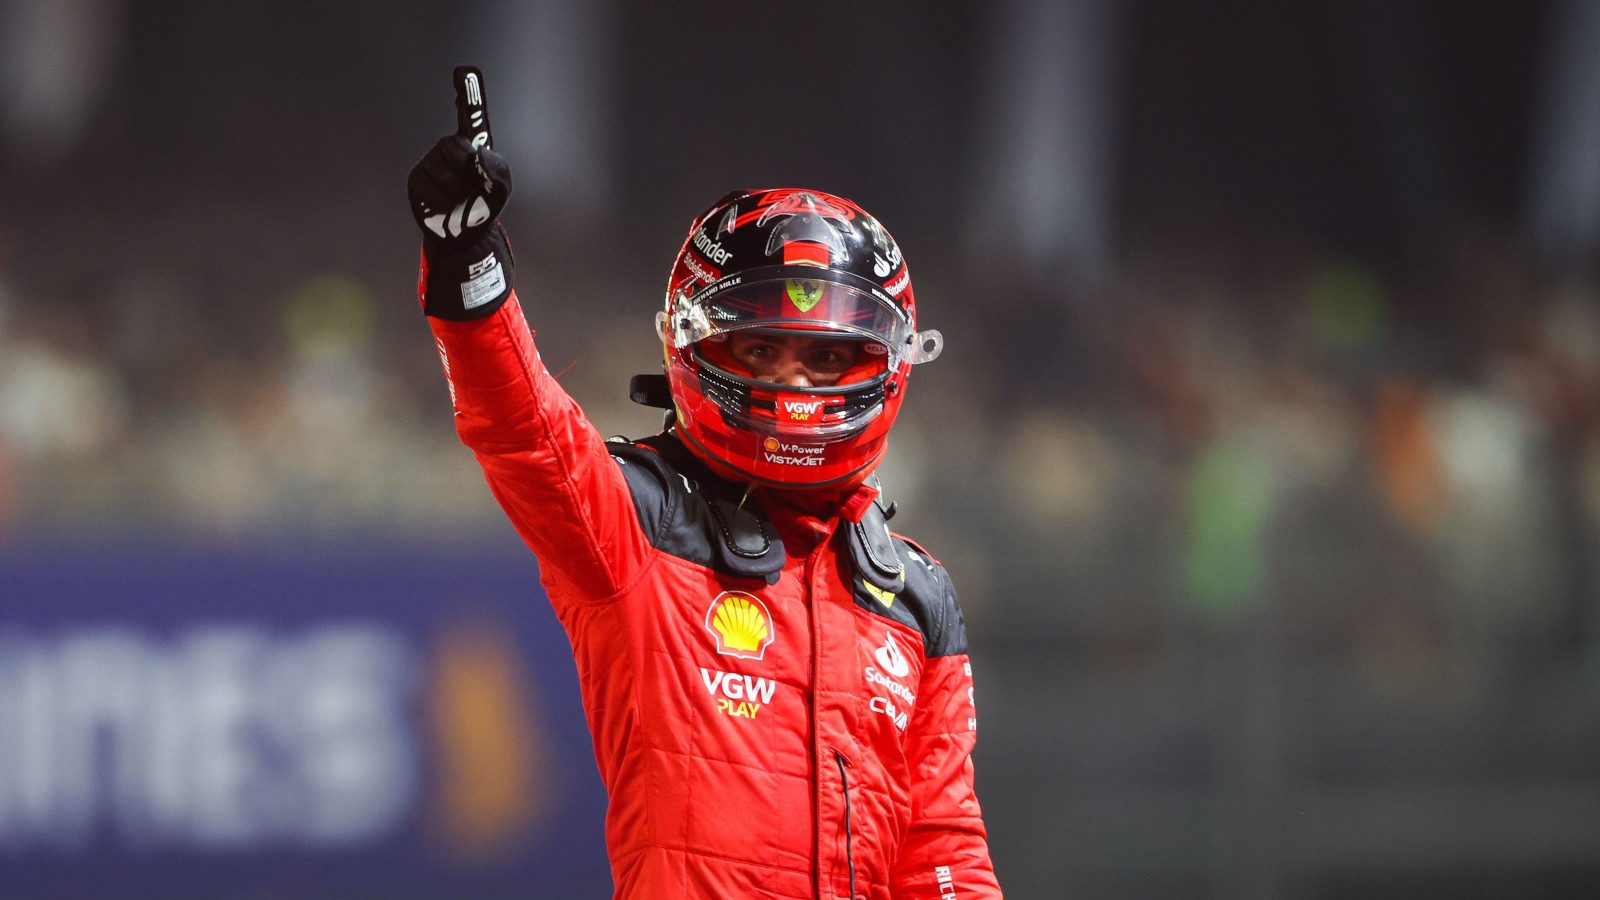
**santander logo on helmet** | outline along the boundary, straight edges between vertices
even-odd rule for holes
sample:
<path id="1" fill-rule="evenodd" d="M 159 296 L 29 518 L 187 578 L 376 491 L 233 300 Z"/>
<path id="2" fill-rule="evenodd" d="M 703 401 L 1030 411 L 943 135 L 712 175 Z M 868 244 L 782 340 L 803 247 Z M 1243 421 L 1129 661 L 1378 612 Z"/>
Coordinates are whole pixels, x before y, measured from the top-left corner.
<path id="1" fill-rule="evenodd" d="M 912 365 L 933 360 L 943 347 L 938 331 L 918 331 L 911 277 L 900 249 L 883 225 L 853 202 L 815 189 L 781 188 L 731 192 L 696 219 L 675 260 L 657 327 L 665 346 L 665 369 L 680 439 L 723 477 L 783 487 L 852 487 L 867 478 L 887 451 L 887 435 L 898 413 Z M 741 340 L 740 331 L 780 340 L 801 338 L 849 349 L 850 365 L 825 384 L 764 382 L 761 372 L 729 349 Z"/>

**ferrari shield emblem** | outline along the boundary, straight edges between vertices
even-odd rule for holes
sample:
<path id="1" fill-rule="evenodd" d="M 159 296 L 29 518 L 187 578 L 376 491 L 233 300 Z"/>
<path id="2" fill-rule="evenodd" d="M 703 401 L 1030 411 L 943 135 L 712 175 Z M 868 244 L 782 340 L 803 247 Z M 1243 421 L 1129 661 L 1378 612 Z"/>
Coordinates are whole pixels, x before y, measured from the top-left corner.
<path id="1" fill-rule="evenodd" d="M 800 279 L 787 279 L 786 284 L 786 290 L 788 298 L 797 310 L 802 313 L 808 313 L 815 307 L 822 297 L 823 293 L 823 283 L 815 281 Z"/>

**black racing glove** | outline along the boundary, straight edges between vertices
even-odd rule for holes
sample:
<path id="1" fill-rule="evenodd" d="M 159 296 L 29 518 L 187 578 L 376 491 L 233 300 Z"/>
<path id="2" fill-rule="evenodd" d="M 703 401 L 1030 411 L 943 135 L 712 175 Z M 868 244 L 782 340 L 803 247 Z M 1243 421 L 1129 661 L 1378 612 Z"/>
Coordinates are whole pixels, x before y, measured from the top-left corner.
<path id="1" fill-rule="evenodd" d="M 511 294 L 514 262 L 505 229 L 497 222 L 513 188 L 510 167 L 490 146 L 491 138 L 482 73 L 474 67 L 458 66 L 453 73 L 458 127 L 456 133 L 442 137 L 410 171 L 407 188 L 413 216 L 421 229 L 426 276 L 423 304 L 426 315 L 457 321 L 476 319 L 492 314 Z"/>

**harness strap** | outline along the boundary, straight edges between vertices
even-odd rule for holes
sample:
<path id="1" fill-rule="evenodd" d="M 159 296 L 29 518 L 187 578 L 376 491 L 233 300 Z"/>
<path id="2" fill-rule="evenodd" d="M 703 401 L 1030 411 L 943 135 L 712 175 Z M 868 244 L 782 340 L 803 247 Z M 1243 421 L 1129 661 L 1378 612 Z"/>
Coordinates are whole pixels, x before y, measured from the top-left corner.
<path id="1" fill-rule="evenodd" d="M 744 497 L 737 485 L 715 476 L 707 467 L 668 432 L 634 442 L 653 450 L 668 467 L 693 485 L 686 503 L 700 502 L 707 513 L 704 517 L 706 536 L 712 548 L 712 567 L 720 573 L 742 577 L 760 578 L 770 584 L 776 584 L 787 555 L 780 537 L 755 499 Z"/>
<path id="2" fill-rule="evenodd" d="M 878 589 L 894 594 L 900 593 L 905 585 L 904 565 L 895 550 L 884 509 L 877 500 L 870 503 L 857 521 L 848 523 L 845 532 L 852 562 L 861 578 Z M 876 490 L 875 475 L 868 483 Z"/>
<path id="3" fill-rule="evenodd" d="M 787 555 L 780 536 L 755 497 L 746 497 L 741 485 L 718 477 L 669 431 L 631 443 L 649 450 L 640 461 L 650 463 L 664 483 L 684 488 L 683 503 L 705 510 L 703 516 L 692 513 L 686 517 L 700 522 L 711 549 L 711 566 L 721 574 L 761 579 L 772 585 L 777 582 Z M 837 537 L 846 544 L 851 565 L 863 581 L 886 593 L 899 594 L 906 586 L 905 567 L 897 553 L 887 525 L 887 512 L 878 496 L 878 485 L 874 476 L 854 495 L 868 502 L 851 505 Z"/>

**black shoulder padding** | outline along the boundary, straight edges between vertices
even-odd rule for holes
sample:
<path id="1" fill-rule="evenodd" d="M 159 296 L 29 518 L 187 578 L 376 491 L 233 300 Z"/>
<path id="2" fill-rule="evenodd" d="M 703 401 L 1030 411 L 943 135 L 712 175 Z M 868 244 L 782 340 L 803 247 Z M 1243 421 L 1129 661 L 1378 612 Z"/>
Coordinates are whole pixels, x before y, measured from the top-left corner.
<path id="1" fill-rule="evenodd" d="M 938 563 L 903 539 L 891 536 L 893 550 L 904 575 L 901 591 L 892 593 L 865 577 L 869 570 L 859 566 L 854 592 L 856 604 L 876 614 L 912 627 L 923 634 L 926 657 L 954 656 L 968 651 L 964 623 L 948 573 Z"/>
<path id="2" fill-rule="evenodd" d="M 968 644 L 963 615 L 958 602 L 955 589 L 947 571 L 935 562 L 936 573 L 943 588 L 938 604 L 939 629 L 927 647 L 926 656 L 937 657 L 968 653 Z"/>
<path id="3" fill-rule="evenodd" d="M 888 529 L 885 511 L 875 502 L 868 507 L 860 522 L 848 523 L 848 544 L 854 566 L 865 579 L 881 590 L 896 594 L 900 593 L 904 585 L 905 565 L 896 553 L 893 539 Z"/>
<path id="4" fill-rule="evenodd" d="M 765 520 L 753 513 L 749 506 L 714 497 L 708 497 L 708 509 L 719 530 L 728 553 L 739 560 L 757 560 L 766 556 L 770 551 L 776 536 Z"/>
<path id="5" fill-rule="evenodd" d="M 615 439 L 607 447 L 620 466 L 631 490 L 638 518 L 651 544 L 664 552 L 732 576 L 776 582 L 786 557 L 783 543 L 754 501 L 741 502 L 736 486 L 710 475 L 673 437 L 665 434 L 634 443 Z"/>
<path id="6" fill-rule="evenodd" d="M 669 431 L 637 442 L 614 438 L 607 446 L 629 485 L 641 526 L 652 545 L 664 552 L 730 576 L 759 579 L 776 584 L 786 558 L 785 548 L 757 500 L 744 496 L 744 486 L 717 477 Z M 884 509 L 874 502 L 860 521 L 841 528 L 836 539 L 846 543 L 853 573 L 849 574 L 857 606 L 915 629 L 923 635 L 926 656 L 935 657 L 966 653 L 967 643 L 964 623 L 948 573 L 930 555 L 888 531 Z"/>

